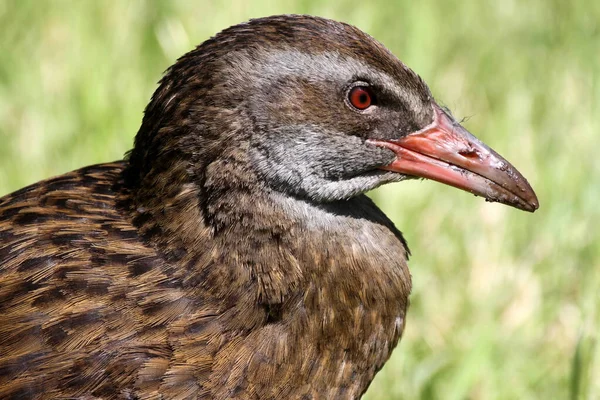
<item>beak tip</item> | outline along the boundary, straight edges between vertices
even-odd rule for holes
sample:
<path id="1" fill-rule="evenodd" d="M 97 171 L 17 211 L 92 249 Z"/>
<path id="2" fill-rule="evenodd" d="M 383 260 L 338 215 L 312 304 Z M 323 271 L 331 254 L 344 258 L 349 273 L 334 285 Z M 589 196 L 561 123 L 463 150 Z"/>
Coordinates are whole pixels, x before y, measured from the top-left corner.
<path id="1" fill-rule="evenodd" d="M 525 210 L 532 213 L 539 209 L 539 201 L 537 196 L 535 192 L 528 182 L 527 182 L 525 178 L 522 178 L 526 185 L 524 186 L 526 186 L 525 190 L 521 189 L 525 192 L 525 196 L 523 198 L 528 206 L 529 207 Z"/>
<path id="2" fill-rule="evenodd" d="M 520 205 L 520 207 L 516 207 L 526 211 L 533 213 L 538 209 L 539 209 L 539 201 L 534 191 L 530 190 L 526 197 L 521 198 Z"/>
<path id="3" fill-rule="evenodd" d="M 532 200 L 531 199 L 530 204 L 532 208 L 532 209 L 529 211 L 533 213 L 534 212 L 538 209 L 539 209 L 539 202 L 537 197 L 534 193 L 534 196 Z"/>
<path id="4" fill-rule="evenodd" d="M 493 202 L 498 202 L 515 208 L 524 211 L 530 212 L 532 213 L 539 209 L 539 201 L 536 194 L 526 181 L 522 178 L 524 180 L 518 183 L 526 182 L 526 188 L 521 187 L 519 191 L 512 188 L 507 188 L 493 183 L 492 189 L 493 187 L 497 188 L 484 196 L 486 201 Z"/>

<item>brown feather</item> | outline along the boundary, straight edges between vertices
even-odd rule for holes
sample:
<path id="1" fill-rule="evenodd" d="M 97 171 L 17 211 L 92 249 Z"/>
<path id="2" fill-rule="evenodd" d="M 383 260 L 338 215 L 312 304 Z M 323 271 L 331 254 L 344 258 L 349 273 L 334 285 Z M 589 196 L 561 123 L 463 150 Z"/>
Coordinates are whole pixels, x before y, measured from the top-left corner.
<path id="1" fill-rule="evenodd" d="M 0 367 L 0 398 L 41 398 L 78 397 L 88 393 L 101 398 L 146 398 L 161 394 L 167 398 L 280 398 L 310 396 L 343 397 L 360 394 L 388 357 L 402 330 L 410 282 L 401 246 L 386 225 L 370 221 L 366 227 L 397 250 L 386 257 L 393 267 L 372 264 L 375 255 L 323 233 L 309 236 L 303 227 L 291 222 L 275 239 L 251 238 L 252 244 L 214 237 L 202 224 L 194 225 L 194 247 L 178 258 L 176 241 L 161 254 L 137 234 L 146 231 L 145 225 L 137 229 L 128 210 L 120 207 L 123 162 L 88 167 L 29 187 L 3 198 L 0 204 L 0 227 L 2 274 L 0 290 Z M 331 256 L 323 253 L 322 245 L 338 250 Z M 184 205 L 194 192 L 183 193 Z M 366 201 L 358 206 L 375 208 Z"/>

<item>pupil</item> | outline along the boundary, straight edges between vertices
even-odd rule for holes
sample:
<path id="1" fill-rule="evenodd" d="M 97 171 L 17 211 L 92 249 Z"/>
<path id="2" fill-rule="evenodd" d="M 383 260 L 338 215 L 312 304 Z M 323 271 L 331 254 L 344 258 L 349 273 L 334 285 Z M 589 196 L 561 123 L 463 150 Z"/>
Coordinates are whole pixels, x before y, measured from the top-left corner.
<path id="1" fill-rule="evenodd" d="M 360 94 L 359 98 L 359 102 L 362 104 L 364 104 L 368 102 L 368 97 L 365 93 L 361 93 L 363 94 Z"/>

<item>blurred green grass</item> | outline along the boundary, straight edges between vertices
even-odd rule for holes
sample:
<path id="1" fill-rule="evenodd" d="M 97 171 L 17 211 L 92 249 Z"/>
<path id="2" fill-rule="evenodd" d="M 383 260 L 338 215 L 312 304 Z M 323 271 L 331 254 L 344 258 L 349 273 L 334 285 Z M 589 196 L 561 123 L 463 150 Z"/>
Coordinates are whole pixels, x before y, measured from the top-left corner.
<path id="1" fill-rule="evenodd" d="M 600 348 L 597 344 L 600 319 L 600 169 L 600 2 L 551 0 L 507 1 L 345 1 L 289 0 L 276 3 L 265 1 L 184 1 L 0 0 L 0 196 L 41 179 L 86 165 L 118 159 L 129 149 L 142 117 L 142 112 L 161 74 L 180 55 L 223 28 L 250 18 L 282 13 L 305 13 L 324 16 L 354 24 L 379 39 L 428 82 L 435 96 L 459 117 L 468 117 L 467 127 L 517 166 L 530 181 L 540 197 L 541 209 L 532 215 L 478 199 L 438 183 L 417 181 L 387 186 L 373 193 L 373 197 L 406 235 L 414 255 L 410 262 L 414 284 L 407 329 L 399 347 L 367 392 L 367 399 L 600 399 Z"/>

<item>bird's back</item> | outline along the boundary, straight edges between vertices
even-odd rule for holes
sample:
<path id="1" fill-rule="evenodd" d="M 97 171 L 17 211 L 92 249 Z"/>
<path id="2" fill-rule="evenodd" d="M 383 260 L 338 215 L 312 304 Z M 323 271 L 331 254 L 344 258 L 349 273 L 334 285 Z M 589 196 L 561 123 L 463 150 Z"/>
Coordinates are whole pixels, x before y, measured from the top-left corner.
<path id="1" fill-rule="evenodd" d="M 139 293 L 145 282 L 161 282 L 160 267 L 145 275 L 152 266 L 161 263 L 154 250 L 143 244 L 130 220 L 120 212 L 118 187 L 125 164 L 118 162 L 87 167 L 28 187 L 0 199 L 0 398 L 49 398 L 68 397 L 83 393 L 111 396 L 121 386 L 133 386 L 142 364 L 148 363 L 145 373 L 152 374 L 170 356 L 164 329 L 152 329 L 154 325 L 140 326 L 139 320 L 152 321 L 153 297 L 168 293 Z M 169 313 L 162 312 L 155 319 L 169 318 Z M 141 313 L 147 313 L 146 319 L 141 318 Z"/>

